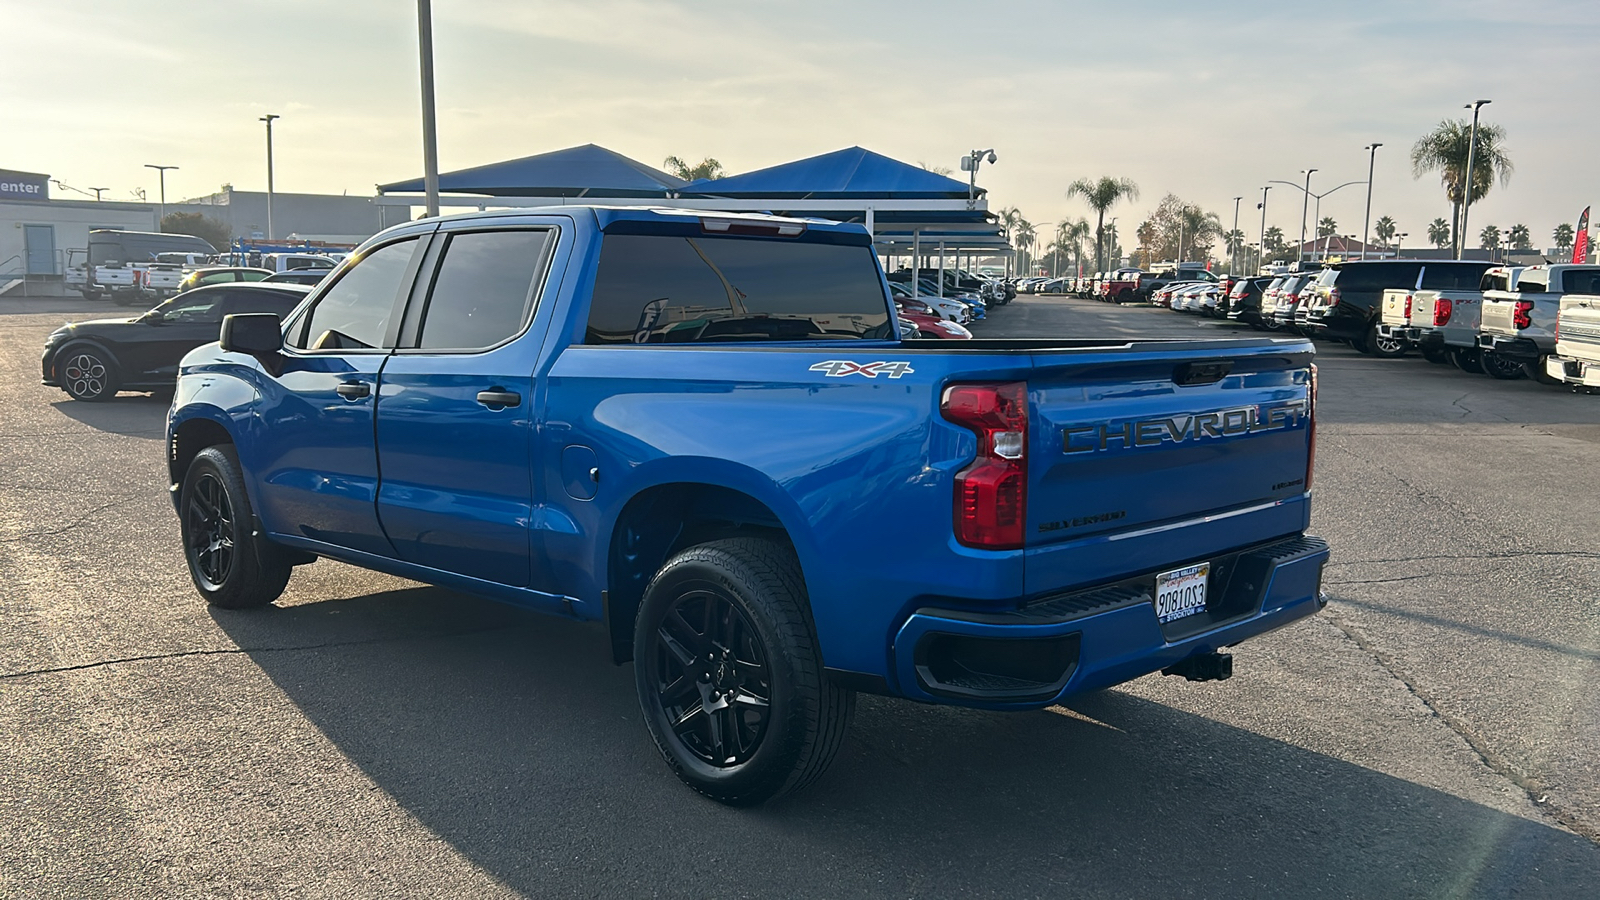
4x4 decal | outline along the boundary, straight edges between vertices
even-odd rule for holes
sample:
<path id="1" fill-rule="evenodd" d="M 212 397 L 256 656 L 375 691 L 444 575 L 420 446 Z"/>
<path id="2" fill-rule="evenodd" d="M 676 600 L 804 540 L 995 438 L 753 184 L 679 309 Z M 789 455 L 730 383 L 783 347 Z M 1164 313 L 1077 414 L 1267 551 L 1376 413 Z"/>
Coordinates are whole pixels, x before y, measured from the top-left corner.
<path id="1" fill-rule="evenodd" d="M 843 360 L 829 360 L 810 365 L 810 371 L 821 371 L 826 373 L 828 377 L 844 377 L 855 373 L 874 380 L 879 374 L 886 374 L 891 379 L 897 379 L 903 375 L 915 372 L 908 361 L 882 361 L 859 363 Z"/>

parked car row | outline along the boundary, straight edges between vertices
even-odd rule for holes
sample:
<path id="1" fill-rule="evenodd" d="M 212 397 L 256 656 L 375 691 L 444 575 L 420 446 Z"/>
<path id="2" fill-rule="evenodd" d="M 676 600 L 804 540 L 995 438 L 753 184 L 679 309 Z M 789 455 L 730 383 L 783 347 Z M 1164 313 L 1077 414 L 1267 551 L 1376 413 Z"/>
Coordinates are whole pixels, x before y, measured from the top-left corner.
<path id="1" fill-rule="evenodd" d="M 1016 296 L 1016 286 L 1001 279 L 990 278 L 959 270 L 917 270 L 903 269 L 887 276 L 892 297 L 899 311 L 901 334 L 913 338 L 950 339 L 970 339 L 973 335 L 967 326 L 986 319 L 989 306 L 1009 303 Z"/>
<path id="2" fill-rule="evenodd" d="M 87 250 L 71 250 L 63 281 L 67 288 L 78 291 L 85 299 L 110 301 L 127 306 L 152 303 L 202 285 L 230 281 L 259 281 L 278 273 L 287 276 L 279 280 L 311 285 L 336 267 L 339 261 L 329 254 L 305 253 L 230 254 L 217 252 L 208 242 L 190 235 L 97 229 L 91 231 Z"/>
<path id="3" fill-rule="evenodd" d="M 1227 318 L 1255 328 L 1347 343 L 1365 354 L 1394 359 L 1415 351 L 1429 361 L 1503 379 L 1532 378 L 1544 384 L 1600 385 L 1600 281 L 1600 265 L 1498 266 L 1486 261 L 1402 260 L 1348 261 L 1316 269 L 1211 282 L 1173 283 L 1153 294 L 1153 303 L 1179 311 Z"/>

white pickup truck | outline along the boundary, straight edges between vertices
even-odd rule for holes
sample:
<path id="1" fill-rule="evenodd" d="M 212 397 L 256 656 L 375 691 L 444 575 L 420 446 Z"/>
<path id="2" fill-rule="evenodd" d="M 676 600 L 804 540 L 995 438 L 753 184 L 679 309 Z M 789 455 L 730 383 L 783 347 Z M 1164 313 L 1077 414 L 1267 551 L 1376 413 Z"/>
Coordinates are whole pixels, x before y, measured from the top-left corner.
<path id="1" fill-rule="evenodd" d="M 1463 371 L 1478 374 L 1487 370 L 1520 370 L 1520 364 L 1484 357 L 1477 344 L 1484 291 L 1510 290 L 1526 267 L 1499 266 L 1480 271 L 1468 267 L 1440 274 L 1434 279 L 1423 278 L 1423 287 L 1384 290 L 1379 335 L 1416 347 L 1431 362 L 1452 362 Z M 1438 277 L 1453 277 L 1455 284 L 1439 283 Z"/>
<path id="2" fill-rule="evenodd" d="M 88 299 L 110 299 L 122 305 L 156 302 L 177 292 L 184 274 L 182 261 L 168 257 L 172 261 L 161 261 L 165 254 L 215 254 L 215 249 L 206 241 L 190 235 L 123 231 L 110 229 L 97 229 L 90 232 L 85 277 L 79 291 Z"/>
<path id="3" fill-rule="evenodd" d="M 1547 378 L 1570 385 L 1584 387 L 1592 392 L 1600 390 L 1600 294 L 1569 294 L 1561 298 L 1557 324 L 1555 352 L 1545 358 L 1545 371 Z"/>
<path id="4" fill-rule="evenodd" d="M 1521 364 L 1526 375 L 1542 382 L 1555 383 L 1548 374 L 1547 358 L 1557 351 L 1556 326 L 1564 295 L 1600 295 L 1600 265 L 1557 264 L 1527 267 L 1519 276 L 1512 291 L 1492 290 L 1485 292 L 1477 342 L 1481 350 Z M 1521 372 L 1509 377 L 1521 377 Z"/>

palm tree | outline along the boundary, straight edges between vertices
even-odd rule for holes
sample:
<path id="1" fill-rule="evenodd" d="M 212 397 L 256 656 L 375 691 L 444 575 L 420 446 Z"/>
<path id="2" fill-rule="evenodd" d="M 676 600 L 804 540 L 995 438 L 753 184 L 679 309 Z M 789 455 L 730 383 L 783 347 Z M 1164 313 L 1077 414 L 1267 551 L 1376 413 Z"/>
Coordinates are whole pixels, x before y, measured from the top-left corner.
<path id="1" fill-rule="evenodd" d="M 1450 225 L 1441 217 L 1430 222 L 1427 228 L 1428 240 L 1437 248 L 1441 250 L 1452 243 L 1452 230 Z"/>
<path id="2" fill-rule="evenodd" d="M 1468 204 L 1480 201 L 1489 191 L 1497 176 L 1502 186 L 1507 184 L 1514 168 L 1504 147 L 1505 131 L 1502 126 L 1480 123 L 1477 129 L 1475 151 L 1471 152 L 1473 171 L 1470 178 L 1465 176 L 1472 142 L 1470 125 L 1467 121 L 1443 120 L 1433 131 L 1419 139 L 1412 148 L 1411 157 L 1415 179 L 1438 170 L 1453 212 L 1452 223 L 1459 222 L 1464 195 Z M 1463 185 L 1470 182 L 1470 193 L 1463 194 Z"/>
<path id="3" fill-rule="evenodd" d="M 1513 249 L 1526 250 L 1532 249 L 1531 234 L 1530 229 L 1524 224 L 1516 224 L 1509 230 L 1509 238 Z"/>
<path id="4" fill-rule="evenodd" d="M 1266 246 L 1266 251 L 1270 254 L 1276 254 L 1284 249 L 1284 235 L 1282 229 L 1277 226 L 1272 226 L 1267 229 L 1264 235 Z"/>
<path id="5" fill-rule="evenodd" d="M 1323 217 L 1318 224 L 1316 236 L 1319 238 L 1325 238 L 1337 233 L 1337 225 L 1336 220 L 1332 217 Z"/>
<path id="6" fill-rule="evenodd" d="M 1140 245 L 1143 257 L 1143 263 L 1146 267 L 1150 266 L 1152 249 L 1157 237 L 1157 230 L 1154 222 L 1150 219 L 1146 219 L 1138 227 L 1135 233 Z"/>
<path id="7" fill-rule="evenodd" d="M 1006 207 L 999 210 L 998 215 L 1007 243 L 1011 243 L 1012 232 L 1023 219 L 1019 210 L 1015 207 Z M 1007 259 L 1008 278 L 1015 274 L 1010 271 L 1012 260 Z"/>
<path id="8" fill-rule="evenodd" d="M 1027 264 L 1030 255 L 1028 251 L 1034 246 L 1036 238 L 1035 228 L 1031 223 L 1019 216 L 1019 222 L 1016 228 L 1015 244 L 1018 250 L 1022 251 L 1024 262 L 1023 269 L 1028 268 Z"/>
<path id="9" fill-rule="evenodd" d="M 1553 237 L 1557 249 L 1564 252 L 1572 247 L 1575 240 L 1575 232 L 1573 226 L 1569 223 L 1562 223 L 1553 230 Z"/>
<path id="10" fill-rule="evenodd" d="M 1388 215 L 1381 217 L 1374 225 L 1374 235 L 1386 246 L 1392 246 L 1392 240 L 1397 233 L 1397 223 Z"/>
<path id="11" fill-rule="evenodd" d="M 1091 228 L 1085 219 L 1081 217 L 1075 220 L 1065 220 L 1058 227 L 1058 235 L 1063 244 L 1072 248 L 1075 266 L 1081 269 L 1082 263 L 1082 252 L 1083 242 L 1091 235 Z"/>
<path id="12" fill-rule="evenodd" d="M 1238 274 L 1233 272 L 1231 262 L 1237 259 L 1246 242 L 1244 232 L 1237 228 L 1226 233 L 1222 236 L 1230 258 L 1230 274 Z"/>
<path id="13" fill-rule="evenodd" d="M 1498 247 L 1501 233 L 1499 228 L 1493 225 L 1489 225 L 1484 227 L 1480 234 L 1480 247 L 1483 249 L 1493 250 Z"/>
<path id="14" fill-rule="evenodd" d="M 1201 207 L 1193 205 L 1184 205 L 1177 210 L 1176 217 L 1181 227 L 1181 242 L 1178 248 L 1177 262 L 1183 262 L 1183 248 L 1201 251 L 1201 259 L 1205 258 L 1205 252 L 1209 251 L 1212 241 L 1223 234 L 1220 219 L 1217 214 L 1204 211 Z"/>
<path id="15" fill-rule="evenodd" d="M 697 164 L 691 166 L 685 159 L 675 156 L 669 156 L 664 160 L 663 167 L 669 173 L 689 181 L 704 179 L 710 180 L 724 177 L 726 173 L 721 163 L 713 158 L 707 157 Z"/>
<path id="16" fill-rule="evenodd" d="M 1097 214 L 1096 234 L 1096 261 L 1097 271 L 1105 271 L 1104 258 L 1104 225 L 1105 213 L 1121 199 L 1138 199 L 1138 187 L 1131 179 L 1103 176 L 1097 180 L 1079 179 L 1068 186 L 1066 197 L 1081 196 Z"/>
<path id="17" fill-rule="evenodd" d="M 919 161 L 918 165 L 923 169 L 939 175 L 949 177 L 953 175 L 953 170 L 948 167 L 932 165 L 924 161 Z"/>

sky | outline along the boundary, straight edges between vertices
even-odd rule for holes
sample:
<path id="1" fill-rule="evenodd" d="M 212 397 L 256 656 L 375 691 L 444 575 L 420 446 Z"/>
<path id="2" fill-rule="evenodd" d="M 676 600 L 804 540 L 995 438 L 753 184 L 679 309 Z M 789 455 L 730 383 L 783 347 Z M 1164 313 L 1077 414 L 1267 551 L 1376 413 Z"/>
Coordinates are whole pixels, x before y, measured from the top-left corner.
<path id="1" fill-rule="evenodd" d="M 1367 178 L 1367 145 L 1378 141 L 1371 218 L 1388 215 L 1420 246 L 1429 220 L 1450 214 L 1437 174 L 1413 178 L 1408 153 L 1416 139 L 1475 99 L 1491 99 L 1483 120 L 1503 126 L 1516 172 L 1472 209 L 1470 226 L 1528 224 L 1540 246 L 1599 196 L 1590 61 L 1600 40 L 1600 10 L 1594 3 L 1398 0 L 1312 5 L 1286 2 L 1127 0 L 1116 4 L 721 0 L 433 0 L 440 167 L 447 171 L 593 142 L 656 167 L 669 155 L 716 158 L 733 174 L 856 145 L 900 159 L 955 169 L 968 150 L 994 148 L 999 160 L 979 173 L 992 210 L 1014 205 L 1044 233 L 1065 218 L 1093 215 L 1064 191 L 1077 178 L 1131 177 L 1141 196 L 1113 210 L 1123 242 L 1167 192 L 1216 212 L 1229 228 L 1240 196 L 1239 228 L 1259 233 L 1261 186 L 1315 168 L 1313 191 Z M 157 175 L 143 164 L 177 165 L 166 177 L 169 201 L 209 194 L 227 182 L 244 191 L 266 188 L 264 114 L 274 113 L 275 186 L 279 191 L 371 195 L 374 185 L 421 175 L 416 3 L 411 0 L 327 2 L 0 0 L 8 35 L 0 60 L 0 168 L 46 173 L 76 188 L 108 187 L 107 200 L 157 194 Z M 1360 233 L 1366 188 L 1354 184 L 1324 198 L 1320 212 L 1337 220 L 1339 233 Z M 1266 224 L 1299 235 L 1301 191 L 1279 184 L 1269 193 Z M 80 197 L 52 185 L 57 198 Z"/>

